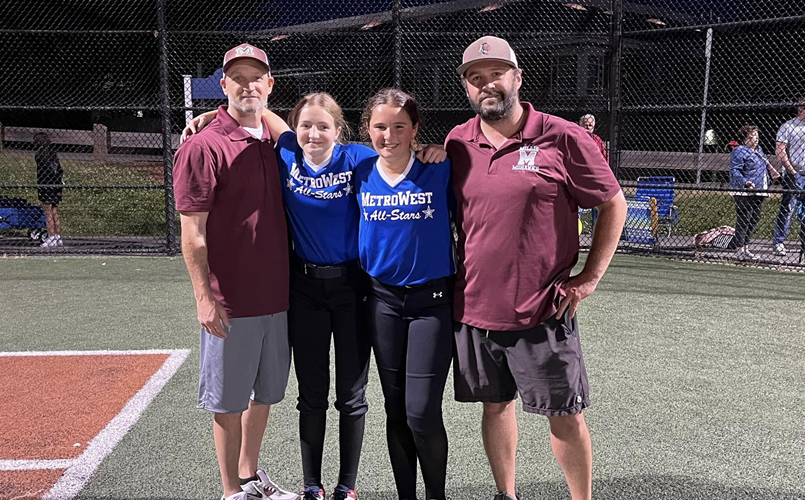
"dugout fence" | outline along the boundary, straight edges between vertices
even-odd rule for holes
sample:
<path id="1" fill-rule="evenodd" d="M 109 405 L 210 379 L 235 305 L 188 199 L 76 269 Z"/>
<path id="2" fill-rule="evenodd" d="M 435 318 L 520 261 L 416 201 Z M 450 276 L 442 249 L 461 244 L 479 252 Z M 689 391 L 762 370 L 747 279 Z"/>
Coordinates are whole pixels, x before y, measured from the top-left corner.
<path id="1" fill-rule="evenodd" d="M 621 251 L 707 260 L 741 260 L 759 265 L 803 267 L 801 250 L 805 244 L 805 193 L 794 175 L 748 191 L 730 186 L 730 161 L 740 127 L 757 125 L 760 145 L 773 169 L 784 171 L 783 154 L 777 154 L 779 130 L 788 127 L 788 153 L 796 168 L 805 169 L 805 128 L 789 126 L 805 93 L 805 2 L 762 0 L 751 4 L 730 0 L 348 0 L 337 2 L 288 0 L 64 2 L 8 0 L 0 26 L 0 254 L 176 254 L 179 250 L 178 218 L 173 210 L 171 166 L 179 135 L 188 117 L 223 103 L 216 89 L 223 51 L 246 41 L 267 50 L 276 84 L 268 105 L 283 114 L 307 91 L 328 91 L 339 101 L 352 125 L 356 124 L 365 99 L 383 86 L 397 86 L 415 94 L 424 112 L 421 140 L 441 143 L 449 130 L 472 115 L 455 71 L 465 45 L 488 33 L 508 39 L 525 70 L 522 97 L 539 109 L 576 122 L 588 114 L 595 116 L 595 132 L 605 143 L 610 163 L 630 201 L 629 219 L 620 246 Z M 753 259 L 729 249 L 744 195 L 764 194 L 758 222 L 748 247 Z M 64 246 L 42 247 L 37 238 L 48 226 L 38 204 L 42 189 L 61 189 L 60 214 Z M 36 136 L 47 135 L 63 169 L 63 187 L 36 173 Z M 589 245 L 596 213 L 581 211 L 582 245 Z M 784 240 L 785 256 L 775 248 L 775 233 Z"/>

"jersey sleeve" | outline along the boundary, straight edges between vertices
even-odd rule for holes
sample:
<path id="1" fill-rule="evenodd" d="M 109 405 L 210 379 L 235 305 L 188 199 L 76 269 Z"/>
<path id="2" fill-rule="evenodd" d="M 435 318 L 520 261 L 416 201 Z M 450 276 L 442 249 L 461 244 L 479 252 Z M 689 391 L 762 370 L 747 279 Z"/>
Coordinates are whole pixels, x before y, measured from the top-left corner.
<path id="1" fill-rule="evenodd" d="M 371 148 L 361 144 L 349 144 L 344 146 L 343 146 L 349 157 L 353 160 L 353 164 L 349 166 L 354 169 L 356 165 L 366 160 L 378 157 L 377 152 Z"/>
<path id="2" fill-rule="evenodd" d="M 604 159 L 594 140 L 580 127 L 570 127 L 559 139 L 566 175 L 566 184 L 569 192 L 579 207 L 587 209 L 596 207 L 612 199 L 620 190 L 620 186 L 608 164 Z"/>
<path id="3" fill-rule="evenodd" d="M 293 130 L 288 130 L 283 132 L 275 144 L 275 149 L 279 151 L 285 150 L 289 151 L 294 152 L 299 148 L 297 140 L 296 134 Z"/>
<path id="4" fill-rule="evenodd" d="M 215 188 L 217 184 L 216 166 L 212 155 L 207 148 L 194 142 L 188 142 L 179 148 L 174 159 L 173 175 L 174 191 L 176 210 L 188 212 L 209 212 L 213 207 L 215 196 Z"/>

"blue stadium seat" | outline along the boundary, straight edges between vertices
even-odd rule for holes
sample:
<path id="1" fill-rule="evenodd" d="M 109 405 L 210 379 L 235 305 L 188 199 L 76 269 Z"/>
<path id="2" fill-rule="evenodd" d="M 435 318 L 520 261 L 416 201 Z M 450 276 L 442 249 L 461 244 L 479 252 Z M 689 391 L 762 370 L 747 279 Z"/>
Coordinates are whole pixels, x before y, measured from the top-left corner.
<path id="1" fill-rule="evenodd" d="M 638 177 L 636 198 L 654 198 L 657 202 L 657 213 L 660 225 L 668 227 L 668 236 L 670 236 L 674 227 L 678 221 L 678 209 L 675 203 L 675 178 L 672 176 L 650 176 L 646 177 Z"/>

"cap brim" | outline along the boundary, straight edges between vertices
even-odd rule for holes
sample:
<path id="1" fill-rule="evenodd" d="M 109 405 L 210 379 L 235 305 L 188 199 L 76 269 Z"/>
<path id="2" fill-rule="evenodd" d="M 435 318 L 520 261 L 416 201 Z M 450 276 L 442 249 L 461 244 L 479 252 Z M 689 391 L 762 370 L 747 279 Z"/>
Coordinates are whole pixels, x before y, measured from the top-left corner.
<path id="1" fill-rule="evenodd" d="M 457 69 L 457 73 L 462 77 L 468 68 L 477 63 L 493 61 L 494 62 L 499 62 L 507 64 L 513 68 L 517 69 L 517 67 L 508 59 L 488 57 L 489 58 L 482 58 L 467 62 L 461 65 Z"/>
<path id="2" fill-rule="evenodd" d="M 241 60 L 251 59 L 259 63 L 264 66 L 270 74 L 270 66 L 260 59 L 256 57 L 248 56 L 242 56 L 233 58 L 224 65 L 222 69 L 225 74 L 227 69 L 233 64 Z"/>

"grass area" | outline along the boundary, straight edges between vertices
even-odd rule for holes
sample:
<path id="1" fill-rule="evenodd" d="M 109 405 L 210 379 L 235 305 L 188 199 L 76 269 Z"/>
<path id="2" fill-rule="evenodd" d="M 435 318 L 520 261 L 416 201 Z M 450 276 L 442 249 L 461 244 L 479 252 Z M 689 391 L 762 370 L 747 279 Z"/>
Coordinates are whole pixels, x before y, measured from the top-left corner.
<path id="1" fill-rule="evenodd" d="M 64 201 L 60 207 L 64 235 L 69 236 L 164 236 L 166 229 L 164 191 L 160 189 L 124 189 L 112 187 L 108 189 L 64 189 Z M 65 172 L 64 181 L 69 186 L 109 185 L 114 186 L 160 186 L 162 182 L 162 165 L 158 163 L 107 163 L 66 159 L 60 159 Z M 679 209 L 679 220 L 674 234 L 688 236 L 722 225 L 735 226 L 735 210 L 733 198 L 727 193 L 677 190 L 675 202 Z M 36 184 L 36 172 L 33 156 L 29 154 L 2 154 L 0 158 L 0 184 Z M 771 239 L 781 196 L 771 196 L 764 205 L 762 217 L 754 238 Z M 26 198 L 32 204 L 39 203 L 35 189 L 0 189 L 1 195 Z M 788 240 L 797 240 L 798 224 L 793 224 Z M 582 215 L 586 228 L 590 227 L 592 215 L 588 212 Z"/>
<path id="2" fill-rule="evenodd" d="M 724 225 L 735 227 L 736 223 L 735 203 L 732 196 L 726 193 L 677 191 L 676 202 L 679 212 L 679 220 L 676 230 L 676 234 L 685 235 L 693 235 L 699 232 Z M 771 196 L 764 202 L 760 221 L 754 234 L 754 238 L 765 239 L 772 239 L 776 219 L 780 206 L 781 196 Z M 792 219 L 791 229 L 788 236 L 788 240 L 796 240 L 798 236 L 799 224 L 795 223 L 797 219 Z"/>
<path id="3" fill-rule="evenodd" d="M 801 299 L 805 275 L 729 266 L 688 263 L 618 255 L 597 291 L 580 305 L 579 321 L 594 405 L 586 412 L 594 444 L 594 498 L 601 500 L 668 500 L 805 499 L 805 428 L 801 423 L 805 396 L 805 338 L 802 327 Z M 80 497 L 85 500 L 138 499 L 220 499 L 220 487 L 212 440 L 210 415 L 195 408 L 198 366 L 198 333 L 194 300 L 183 262 L 178 258 L 0 258 L 0 282 L 4 305 L 0 310 L 0 344 L 4 350 L 192 348 L 189 359 L 103 464 Z M 451 448 L 448 475 L 448 499 L 489 499 L 495 491 L 480 439 L 480 405 L 456 403 L 449 383 L 443 405 Z M 524 499 L 569 499 L 562 472 L 552 457 L 546 419 L 517 411 L 521 437 L 518 452 L 518 484 Z M 295 379 L 292 375 L 285 401 L 273 408 L 260 460 L 279 483 L 296 489 L 301 483 Z M 373 368 L 369 388 L 370 407 L 358 483 L 361 500 L 396 500 L 387 452 L 380 385 Z M 332 489 L 338 470 L 337 414 L 329 412 L 323 473 L 327 488 Z"/>
<path id="4" fill-rule="evenodd" d="M 152 188 L 162 184 L 162 165 L 153 163 L 121 163 L 74 160 L 61 158 L 60 162 L 64 171 L 64 182 L 68 187 L 63 191 L 63 200 L 59 209 L 64 236 L 163 236 L 166 230 L 164 190 Z M 0 185 L 36 184 L 36 168 L 33 156 L 22 154 L 2 154 L 0 158 Z M 39 204 L 36 189 L 0 189 L 0 195 L 24 198 L 31 204 Z M 141 186 L 152 189 L 130 189 L 114 188 L 72 189 L 68 186 Z"/>

